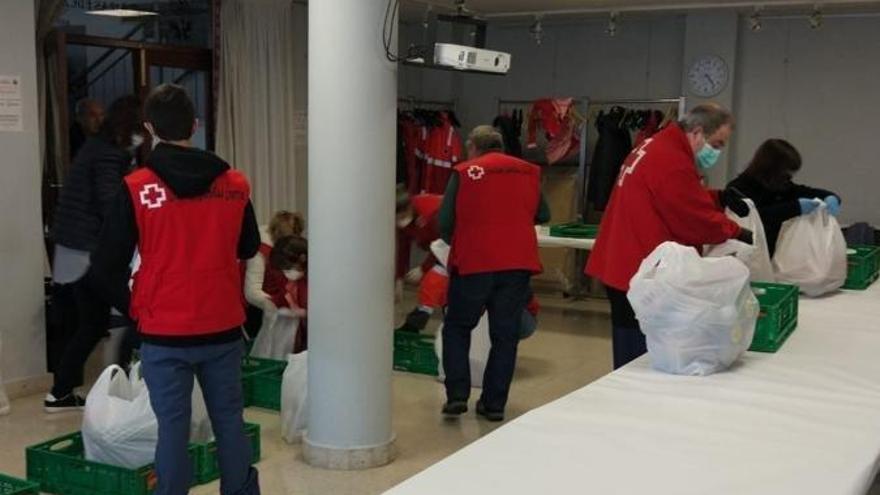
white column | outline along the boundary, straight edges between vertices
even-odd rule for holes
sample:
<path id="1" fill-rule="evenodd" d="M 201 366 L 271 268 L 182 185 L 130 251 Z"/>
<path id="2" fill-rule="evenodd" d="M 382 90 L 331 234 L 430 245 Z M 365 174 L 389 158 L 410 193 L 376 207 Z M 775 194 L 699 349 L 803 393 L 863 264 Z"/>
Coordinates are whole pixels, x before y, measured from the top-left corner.
<path id="1" fill-rule="evenodd" d="M 393 308 L 394 205 L 397 67 L 386 59 L 382 41 L 382 28 L 387 0 L 322 0 L 309 3 L 308 91 L 309 217 L 309 423 L 304 445 L 305 461 L 315 466 L 336 469 L 362 469 L 385 464 L 392 460 L 394 434 L 391 427 L 391 387 Z"/>

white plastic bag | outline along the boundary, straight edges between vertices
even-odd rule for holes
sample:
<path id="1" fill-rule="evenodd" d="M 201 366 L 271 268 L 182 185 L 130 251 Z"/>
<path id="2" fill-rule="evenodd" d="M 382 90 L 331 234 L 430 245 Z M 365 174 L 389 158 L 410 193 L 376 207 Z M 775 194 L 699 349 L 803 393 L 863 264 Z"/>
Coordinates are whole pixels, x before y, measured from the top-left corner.
<path id="1" fill-rule="evenodd" d="M 489 331 L 488 315 L 484 312 L 477 326 L 471 333 L 471 344 L 469 358 L 472 387 L 481 388 L 491 346 Z M 445 378 L 443 367 L 443 341 L 442 337 L 443 329 L 443 324 L 439 325 L 435 339 L 435 351 L 439 361 L 438 370 L 438 380 L 442 382 Z"/>
<path id="2" fill-rule="evenodd" d="M 656 370 L 683 375 L 708 375 L 725 369 L 732 365 L 751 345 L 760 305 L 749 286 L 749 270 L 742 262 L 732 257 L 712 258 L 701 258 L 696 250 L 671 242 L 660 244 L 642 263 L 636 275 L 632 278 L 628 295 L 642 330 L 647 338 L 647 345 L 652 365 Z"/>
<path id="3" fill-rule="evenodd" d="M 5 415 L 10 413 L 11 407 L 10 402 L 6 394 L 2 377 L 2 370 L 0 370 L 0 416 Z M 2 336 L 0 336 L 0 355 L 2 355 Z"/>
<path id="4" fill-rule="evenodd" d="M 773 261 L 778 282 L 796 284 L 804 294 L 814 297 L 832 292 L 842 287 L 846 280 L 848 268 L 847 264 L 846 243 L 837 220 L 827 210 L 823 202 L 813 213 L 797 217 L 783 224 Z"/>
<path id="5" fill-rule="evenodd" d="M 289 311 L 282 308 L 270 315 L 266 315 L 261 329 L 254 340 L 254 344 L 251 351 L 250 356 L 260 358 L 279 360 L 283 360 L 293 351 L 296 335 L 299 325 L 299 318 L 292 316 Z"/>
<path id="6" fill-rule="evenodd" d="M 753 241 L 751 249 L 744 249 L 745 244 L 738 241 L 732 240 L 720 245 L 710 247 L 706 252 L 706 256 L 715 257 L 734 255 L 743 261 L 750 270 L 750 280 L 754 282 L 775 282 L 775 275 L 769 252 L 766 236 L 761 218 L 754 204 L 751 199 L 743 199 L 749 208 L 749 214 L 745 217 L 740 217 L 730 210 L 726 210 L 727 216 L 743 228 L 750 230 L 753 234 Z"/>
<path id="7" fill-rule="evenodd" d="M 287 359 L 288 363 L 282 378 L 281 407 L 282 438 L 289 443 L 298 442 L 302 437 L 307 427 L 308 404 L 307 395 L 307 350 L 298 354 L 289 354 Z"/>
<path id="8" fill-rule="evenodd" d="M 129 468 L 138 468 L 153 462 L 158 435 L 158 423 L 149 402 L 149 395 L 145 386 L 133 387 L 123 369 L 115 364 L 105 369 L 92 388 L 87 398 L 82 427 L 82 433 L 86 459 L 111 465 Z"/>

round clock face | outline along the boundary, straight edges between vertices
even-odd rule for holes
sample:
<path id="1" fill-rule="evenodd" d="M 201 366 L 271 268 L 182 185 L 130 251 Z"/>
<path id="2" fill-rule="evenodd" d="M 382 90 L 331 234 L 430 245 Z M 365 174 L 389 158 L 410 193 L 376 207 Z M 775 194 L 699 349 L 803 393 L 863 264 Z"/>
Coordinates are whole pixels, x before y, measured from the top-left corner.
<path id="1" fill-rule="evenodd" d="M 727 65 L 723 59 L 717 56 L 711 55 L 699 57 L 693 64 L 689 70 L 688 75 L 688 81 L 691 92 L 700 97 L 709 97 L 716 96 L 724 90 L 728 81 L 729 74 Z"/>

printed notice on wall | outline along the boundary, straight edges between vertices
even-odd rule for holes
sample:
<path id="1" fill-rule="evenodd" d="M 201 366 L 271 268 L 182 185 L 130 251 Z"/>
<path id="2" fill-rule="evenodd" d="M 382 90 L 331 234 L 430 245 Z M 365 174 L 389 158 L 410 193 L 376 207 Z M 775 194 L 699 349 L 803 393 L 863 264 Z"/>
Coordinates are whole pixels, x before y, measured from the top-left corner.
<path id="1" fill-rule="evenodd" d="M 23 131 L 21 85 L 20 76 L 10 76 L 0 75 L 0 132 L 19 132 Z"/>

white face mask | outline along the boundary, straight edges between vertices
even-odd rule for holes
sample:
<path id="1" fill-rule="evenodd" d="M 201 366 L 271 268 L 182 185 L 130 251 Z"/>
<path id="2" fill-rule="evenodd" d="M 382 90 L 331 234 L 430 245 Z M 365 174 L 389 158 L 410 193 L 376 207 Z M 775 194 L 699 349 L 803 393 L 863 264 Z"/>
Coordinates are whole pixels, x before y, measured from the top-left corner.
<path id="1" fill-rule="evenodd" d="M 402 229 L 407 227 L 408 226 L 412 223 L 414 219 L 412 215 L 406 215 L 408 216 L 398 218 L 397 223 L 398 228 Z"/>
<path id="2" fill-rule="evenodd" d="M 143 144 L 144 140 L 144 139 L 143 135 L 139 134 L 132 134 L 131 139 L 131 146 L 134 150 L 135 149 L 139 147 Z"/>
<path id="3" fill-rule="evenodd" d="M 284 270 L 283 272 L 286 278 L 291 281 L 297 281 L 303 278 L 305 272 L 295 269 L 290 269 L 288 270 Z"/>

